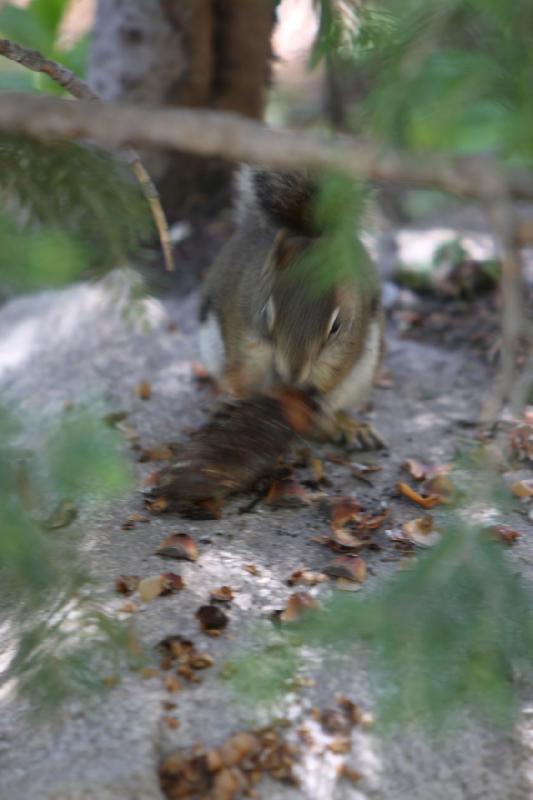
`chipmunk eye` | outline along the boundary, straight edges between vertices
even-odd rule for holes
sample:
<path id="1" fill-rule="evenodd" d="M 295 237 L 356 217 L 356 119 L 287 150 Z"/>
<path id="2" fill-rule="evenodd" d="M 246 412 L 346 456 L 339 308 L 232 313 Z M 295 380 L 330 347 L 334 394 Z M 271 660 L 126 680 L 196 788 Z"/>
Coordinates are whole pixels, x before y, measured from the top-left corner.
<path id="1" fill-rule="evenodd" d="M 340 311 L 337 307 L 332 315 L 329 327 L 328 338 L 333 338 L 339 331 L 341 327 L 341 318 Z"/>

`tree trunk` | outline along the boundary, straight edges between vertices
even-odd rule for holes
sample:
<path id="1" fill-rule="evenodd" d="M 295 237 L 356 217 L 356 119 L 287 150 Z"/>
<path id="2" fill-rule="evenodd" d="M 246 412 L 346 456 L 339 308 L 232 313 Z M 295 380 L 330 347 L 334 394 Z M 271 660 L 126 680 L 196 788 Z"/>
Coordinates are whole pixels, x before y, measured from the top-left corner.
<path id="1" fill-rule="evenodd" d="M 231 110 L 254 118 L 260 118 L 263 110 L 264 91 L 269 78 L 270 38 L 274 20 L 274 0 L 99 0 L 94 26 L 89 73 L 90 84 L 102 98 L 149 105 L 164 105 Z M 142 154 L 160 190 L 164 206 L 170 219 L 213 214 L 228 202 L 232 166 L 219 160 L 199 158 L 184 154 Z"/>

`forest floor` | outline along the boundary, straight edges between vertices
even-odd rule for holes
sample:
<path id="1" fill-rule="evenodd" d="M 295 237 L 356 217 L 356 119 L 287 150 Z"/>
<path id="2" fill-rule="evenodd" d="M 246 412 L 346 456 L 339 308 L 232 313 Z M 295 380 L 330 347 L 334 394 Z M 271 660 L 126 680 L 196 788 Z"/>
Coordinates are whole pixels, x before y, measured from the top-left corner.
<path id="1" fill-rule="evenodd" d="M 80 511 L 87 531 L 86 556 L 112 614 L 133 618 L 142 642 L 152 647 L 169 635 L 184 637 L 213 658 L 213 665 L 200 671 L 183 670 L 177 680 L 159 666 L 143 675 L 128 673 L 101 699 L 89 704 L 71 702 L 57 719 L 43 726 L 27 720 L 9 685 L 0 696 L 0 796 L 9 800 L 162 799 L 158 767 L 176 749 L 189 759 L 194 745 L 207 750 L 220 747 L 228 738 L 283 716 L 286 726 L 269 734 L 275 767 L 283 774 L 285 760 L 294 760 L 299 787 L 266 777 L 257 787 L 257 796 L 265 799 L 358 800 L 381 798 L 388 800 L 525 800 L 533 795 L 533 726 L 528 708 L 513 731 L 498 731 L 464 716 L 452 734 L 435 743 L 409 727 L 382 741 L 369 725 L 348 723 L 336 697 L 340 693 L 368 714 L 376 711 L 371 676 L 358 648 L 306 645 L 301 651 L 300 680 L 269 710 L 253 702 L 222 676 L 226 662 L 258 646 L 258 623 L 285 606 L 292 592 L 304 590 L 322 602 L 336 588 L 332 580 L 312 587 L 289 587 L 286 580 L 298 569 L 320 572 L 335 555 L 320 541 L 329 526 L 316 503 L 290 508 L 272 508 L 261 502 L 243 511 L 251 496 L 231 499 L 219 519 L 190 521 L 173 514 L 149 515 L 139 490 L 111 508 L 88 507 Z M 0 308 L 0 384 L 5 400 L 25 416 L 34 431 L 66 407 L 95 400 L 105 412 L 127 412 L 128 451 L 136 466 L 139 489 L 158 463 L 139 462 L 139 452 L 186 439 L 186 432 L 203 424 L 214 401 L 211 389 L 196 380 L 196 294 L 150 303 L 147 312 L 154 322 L 150 331 L 132 329 L 123 312 L 129 305 L 128 279 L 113 274 L 100 283 L 14 299 Z M 474 441 L 475 423 L 491 380 L 492 367 L 484 356 L 495 343 L 496 307 L 490 298 L 473 314 L 471 305 L 456 302 L 410 305 L 392 290 L 385 378 L 376 390 L 371 410 L 364 415 L 387 441 L 388 449 L 367 454 L 312 444 L 312 453 L 324 467 L 327 482 L 319 488 L 331 495 L 354 495 L 365 508 L 376 514 L 386 505 L 389 516 L 362 554 L 368 571 L 360 595 L 383 585 L 402 565 L 405 553 L 386 533 L 421 515 L 421 510 L 395 490 L 399 481 L 411 479 L 402 467 L 408 458 L 436 465 L 447 463 Z M 182 575 L 184 590 L 143 603 L 137 592 L 127 599 L 114 591 L 118 575 L 153 576 L 171 570 Z M 218 637 L 205 635 L 195 613 L 218 587 L 230 585 L 235 599 L 223 610 L 230 621 Z M 519 569 L 531 579 L 533 562 L 531 522 L 526 513 L 500 519 L 522 534 L 509 553 Z M 197 561 L 172 561 L 153 554 L 164 539 L 175 532 L 188 534 L 198 546 Z M 217 799 L 230 798 L 235 773 L 227 769 Z M 316 465 L 295 471 L 300 482 L 316 479 Z M 380 468 L 357 477 L 346 462 Z M 245 752 L 255 741 L 242 736 L 230 745 Z M 287 740 L 298 754 L 285 750 Z M 144 382 L 151 392 L 137 390 Z"/>

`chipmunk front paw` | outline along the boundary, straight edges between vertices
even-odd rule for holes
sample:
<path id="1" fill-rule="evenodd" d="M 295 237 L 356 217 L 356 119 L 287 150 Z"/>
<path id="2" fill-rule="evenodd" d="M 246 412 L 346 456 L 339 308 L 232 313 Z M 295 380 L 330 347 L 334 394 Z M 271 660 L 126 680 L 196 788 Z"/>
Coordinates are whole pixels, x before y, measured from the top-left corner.
<path id="1" fill-rule="evenodd" d="M 341 411 L 321 418 L 318 438 L 331 441 L 337 444 L 346 444 L 358 450 L 375 450 L 387 448 L 386 442 L 371 424 L 362 422 Z"/>

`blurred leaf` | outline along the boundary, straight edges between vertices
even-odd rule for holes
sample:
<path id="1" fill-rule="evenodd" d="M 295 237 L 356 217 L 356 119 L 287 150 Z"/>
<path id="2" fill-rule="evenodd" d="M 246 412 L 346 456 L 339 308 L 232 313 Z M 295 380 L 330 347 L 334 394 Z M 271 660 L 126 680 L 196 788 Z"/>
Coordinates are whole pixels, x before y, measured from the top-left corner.
<path id="1" fill-rule="evenodd" d="M 57 37 L 63 17 L 70 4 L 70 0 L 32 0 L 26 10 L 26 14 L 31 17 L 35 17 L 47 32 L 53 42 Z"/>
<path id="2" fill-rule="evenodd" d="M 530 89 L 533 55 L 530 45 L 530 31 L 533 24 L 533 5 L 524 0 L 511 4 L 501 0 L 406 0 L 402 3 L 385 0 L 376 7 L 351 1 L 315 0 L 320 22 L 313 55 L 313 64 L 334 54 L 357 76 L 358 92 L 356 124 L 373 137 L 379 136 L 393 144 L 415 149 L 436 149 L 463 153 L 475 151 L 494 150 L 509 158 L 532 160 L 533 150 L 529 133 L 533 116 L 533 100 Z"/>
<path id="3" fill-rule="evenodd" d="M 54 549 L 49 537 L 40 531 L 33 520 L 27 515 L 22 507 L 12 502 L 4 505 L 0 515 L 0 551 L 1 559 L 0 574 L 2 578 L 0 582 L 0 596 L 6 604 L 10 595 L 16 592 L 19 597 L 23 594 L 28 594 L 34 605 L 39 605 L 51 585 L 57 585 L 60 577 L 60 565 L 54 562 Z"/>
<path id="4" fill-rule="evenodd" d="M 89 54 L 90 36 L 86 34 L 81 37 L 67 50 L 63 50 L 58 53 L 57 58 L 67 67 L 77 75 L 82 77 L 86 74 Z"/>
<path id="5" fill-rule="evenodd" d="M 325 232 L 312 246 L 303 258 L 298 276 L 304 275 L 305 284 L 311 291 L 322 292 L 345 281 L 349 282 L 357 280 L 362 288 L 372 294 L 378 287 L 377 275 L 370 258 L 359 236 L 359 229 L 368 194 L 360 184 L 337 175 L 329 175 L 321 181 L 315 209 L 316 222 L 319 229 Z"/>
<path id="6" fill-rule="evenodd" d="M 120 442 L 115 433 L 87 412 L 70 417 L 49 436 L 36 441 L 34 451 L 21 452 L 16 442 L 22 423 L 0 408 L 0 484 L 2 491 L 0 510 L 0 599 L 13 647 L 13 656 L 4 677 L 16 679 L 18 692 L 30 699 L 33 709 L 40 712 L 56 711 L 64 699 L 103 688 L 103 678 L 117 673 L 118 669 L 139 660 L 143 656 L 128 627 L 108 617 L 98 605 L 95 582 L 87 570 L 79 548 L 82 528 L 50 526 L 47 511 L 56 497 L 78 496 L 86 501 L 89 496 L 108 501 L 129 486 L 130 468 L 120 452 Z"/>
<path id="7" fill-rule="evenodd" d="M 266 626 L 255 629 L 254 634 L 257 644 L 255 649 L 226 662 L 223 668 L 222 676 L 230 682 L 232 687 L 244 701 L 252 705 L 259 704 L 270 705 L 282 699 L 293 681 L 301 660 L 298 651 L 298 641 L 291 632 L 273 631 L 271 626 Z"/>
<path id="8" fill-rule="evenodd" d="M 77 278 L 89 263 L 88 255 L 78 243 L 64 232 L 48 227 L 42 230 L 32 231 L 23 236 L 11 218 L 0 216 L 0 235 L 2 239 L 2 249 L 0 253 L 0 279 L 3 285 L 20 290 L 29 290 L 41 287 L 57 287 Z"/>
<path id="9" fill-rule="evenodd" d="M 310 65 L 311 69 L 315 68 L 320 62 L 330 54 L 336 52 L 340 46 L 343 28 L 342 21 L 339 16 L 339 11 L 331 0 L 314 0 L 314 4 L 319 16 L 319 28 L 312 51 L 310 59 Z"/>
<path id="10" fill-rule="evenodd" d="M 102 498 L 112 498 L 130 488 L 132 484 L 131 470 L 122 454 L 123 442 L 116 432 L 88 413 L 70 416 L 51 438 L 46 452 L 49 476 L 60 495 L 73 499 L 94 494 Z"/>
<path id="11" fill-rule="evenodd" d="M 0 91 L 22 91 L 33 92 L 37 91 L 35 75 L 22 67 L 13 63 L 5 62 L 0 62 Z"/>
<path id="12" fill-rule="evenodd" d="M 413 566 L 394 575 L 384 587 L 365 597 L 336 591 L 314 614 L 291 626 L 290 634 L 281 639 L 281 633 L 266 630 L 252 652 L 234 660 L 229 676 L 247 697 L 265 703 L 276 701 L 297 672 L 299 649 L 319 648 L 315 657 L 329 661 L 333 670 L 337 653 L 365 656 L 375 681 L 378 721 L 384 726 L 415 721 L 436 733 L 452 723 L 465 708 L 497 724 L 508 724 L 513 718 L 526 679 L 531 681 L 533 660 L 533 599 L 529 589 L 516 574 L 500 542 L 471 519 L 480 509 L 497 507 L 501 512 L 514 504 L 501 479 L 486 468 L 482 451 L 473 450 L 457 459 L 454 477 L 460 490 L 456 507 L 436 512 L 436 526 L 442 535 L 439 543 L 425 551 Z"/>
<path id="13" fill-rule="evenodd" d="M 0 217 L 0 225 L 6 240 L 5 249 L 0 254 L 0 270 L 11 284 L 26 288 L 37 285 L 55 285 L 73 278 L 84 268 L 96 268 L 100 271 L 128 258 L 138 249 L 141 241 L 152 230 L 152 221 L 147 204 L 137 183 L 126 166 L 110 155 L 94 148 L 70 143 L 44 143 L 22 138 L 0 137 L 0 196 L 4 201 L 4 217 Z"/>
<path id="14" fill-rule="evenodd" d="M 37 50 L 47 57 L 59 62 L 82 78 L 87 70 L 89 37 L 86 33 L 68 48 L 58 46 L 58 41 L 64 16 L 70 4 L 70 0 L 33 0 L 28 6 L 21 8 L 10 3 L 0 10 L 0 34 L 23 46 Z M 60 95 L 69 94 L 53 80 L 44 74 L 32 72 L 0 57 L 0 88 L 12 90 L 35 90 L 49 92 Z"/>
<path id="15" fill-rule="evenodd" d="M 25 630 L 20 637 L 16 653 L 9 666 L 6 678 L 16 678 L 19 693 L 31 700 L 30 711 L 38 717 L 48 717 L 56 713 L 65 701 L 74 697 L 79 700 L 103 691 L 119 679 L 122 672 L 128 668 L 138 668 L 145 663 L 147 656 L 141 650 L 128 625 L 112 619 L 88 603 L 63 604 L 53 618 Z"/>
<path id="16" fill-rule="evenodd" d="M 306 632 L 314 641 L 331 642 L 362 637 L 369 643 L 374 674 L 379 678 L 381 706 L 380 719 L 385 722 L 413 719 L 424 720 L 436 729 L 466 706 L 499 722 L 508 721 L 514 713 L 517 688 L 513 681 L 513 669 L 530 669 L 533 652 L 533 625 L 531 621 L 531 599 L 505 559 L 501 547 L 483 533 L 465 525 L 447 529 L 441 542 L 412 569 L 401 573 L 381 592 L 363 602 L 350 596 L 335 597 L 321 619 L 307 626 Z"/>
<path id="17" fill-rule="evenodd" d="M 319 24 L 309 63 L 311 69 L 317 67 L 321 62 L 346 51 L 352 49 L 358 25 L 358 18 L 361 12 L 359 4 L 351 0 L 345 0 L 341 2 L 337 0 L 314 0 L 314 6 L 318 15 Z"/>
<path id="18" fill-rule="evenodd" d="M 24 46 L 41 51 L 45 54 L 49 54 L 49 50 L 53 45 L 53 38 L 50 37 L 50 33 L 38 15 L 31 13 L 27 10 L 9 3 L 0 9 L 0 32 L 2 36 Z"/>

